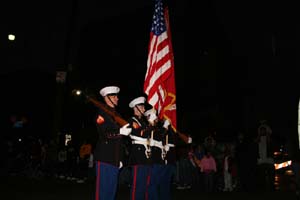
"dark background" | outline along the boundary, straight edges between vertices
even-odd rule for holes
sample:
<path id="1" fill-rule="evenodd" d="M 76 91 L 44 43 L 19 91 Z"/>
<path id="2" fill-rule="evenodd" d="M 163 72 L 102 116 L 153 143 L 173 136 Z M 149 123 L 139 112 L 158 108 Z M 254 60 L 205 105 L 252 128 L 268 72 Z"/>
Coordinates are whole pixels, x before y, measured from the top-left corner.
<path id="1" fill-rule="evenodd" d="M 101 99 L 98 90 L 107 85 L 114 84 L 121 86 L 120 111 L 126 118 L 132 114 L 127 105 L 134 98 L 142 93 L 143 84 L 146 68 L 148 45 L 154 1 L 148 0 L 122 1 L 118 0 L 108 1 L 22 1 L 1 1 L 0 9 L 1 57 L 0 61 L 1 95 L 1 116 L 3 127 L 10 126 L 9 119 L 10 115 L 27 116 L 33 134 L 45 136 L 55 135 L 56 131 L 69 132 L 93 132 L 93 116 L 95 108 L 74 98 L 71 94 L 72 89 L 77 88 L 87 89 Z M 289 2 L 233 1 L 189 1 L 172 0 L 168 1 L 174 54 L 177 92 L 178 126 L 181 131 L 191 134 L 198 141 L 216 129 L 219 139 L 233 139 L 239 131 L 254 136 L 260 120 L 266 119 L 271 126 L 275 136 L 291 144 L 292 148 L 297 148 L 297 127 L 299 91 L 299 15 L 295 5 Z M 67 71 L 67 78 L 64 84 L 55 83 L 56 70 Z M 8 42 L 7 35 L 10 31 L 16 34 L 16 42 Z M 2 134 L 8 134 L 4 128 Z"/>

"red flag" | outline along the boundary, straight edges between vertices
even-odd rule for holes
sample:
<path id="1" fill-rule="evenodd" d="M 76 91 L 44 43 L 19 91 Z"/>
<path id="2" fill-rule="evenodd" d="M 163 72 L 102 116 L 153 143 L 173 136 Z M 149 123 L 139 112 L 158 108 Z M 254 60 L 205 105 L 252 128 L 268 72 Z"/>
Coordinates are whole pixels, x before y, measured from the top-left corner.
<path id="1" fill-rule="evenodd" d="M 174 62 L 169 25 L 168 8 L 163 8 L 162 0 L 156 0 L 155 8 L 150 35 L 150 40 L 148 50 L 147 69 L 144 82 L 144 91 L 148 96 L 148 103 L 152 105 L 158 112 L 159 119 L 165 118 L 169 119 L 173 128 L 177 129 L 176 102 L 176 92 L 175 79 Z"/>

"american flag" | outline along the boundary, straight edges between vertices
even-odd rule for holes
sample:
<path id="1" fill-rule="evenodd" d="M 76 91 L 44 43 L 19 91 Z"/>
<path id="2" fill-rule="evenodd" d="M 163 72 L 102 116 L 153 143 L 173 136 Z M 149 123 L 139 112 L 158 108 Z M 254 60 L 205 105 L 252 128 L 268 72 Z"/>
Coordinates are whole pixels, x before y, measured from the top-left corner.
<path id="1" fill-rule="evenodd" d="M 155 0 L 155 8 L 150 35 L 150 40 L 148 48 L 148 52 L 147 69 L 144 82 L 144 91 L 148 96 L 148 103 L 150 104 L 157 110 L 159 118 L 161 119 L 165 118 L 170 120 L 172 127 L 176 129 L 177 124 L 176 109 L 176 95 L 175 78 L 174 63 L 172 47 L 171 42 L 171 36 L 169 26 L 168 8 L 163 6 L 162 0 Z"/>

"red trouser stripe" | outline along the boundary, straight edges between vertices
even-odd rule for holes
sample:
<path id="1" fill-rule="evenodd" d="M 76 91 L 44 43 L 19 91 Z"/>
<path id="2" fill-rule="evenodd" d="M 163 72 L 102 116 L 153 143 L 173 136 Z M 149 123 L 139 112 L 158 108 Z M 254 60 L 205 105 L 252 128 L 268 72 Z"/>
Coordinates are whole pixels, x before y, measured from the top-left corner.
<path id="1" fill-rule="evenodd" d="M 149 195 L 148 190 L 149 192 L 150 179 L 152 171 L 151 170 L 149 174 L 148 172 L 147 181 L 146 190 L 145 199 L 146 200 L 150 199 L 149 198 Z"/>
<path id="2" fill-rule="evenodd" d="M 132 195 L 130 196 L 132 196 L 131 200 L 135 200 L 136 187 L 137 173 L 137 166 L 134 166 L 133 169 L 133 178 L 132 191 Z"/>

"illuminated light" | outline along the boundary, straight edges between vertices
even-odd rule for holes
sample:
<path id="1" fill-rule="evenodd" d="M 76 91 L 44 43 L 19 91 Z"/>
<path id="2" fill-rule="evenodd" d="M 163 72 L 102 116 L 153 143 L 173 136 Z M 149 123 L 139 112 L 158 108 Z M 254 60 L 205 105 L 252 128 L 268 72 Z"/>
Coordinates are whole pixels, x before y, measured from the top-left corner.
<path id="1" fill-rule="evenodd" d="M 280 163 L 276 163 L 274 164 L 275 170 L 290 166 L 291 166 L 292 162 L 291 160 L 288 161 Z"/>
<path id="2" fill-rule="evenodd" d="M 280 152 L 274 152 L 275 157 L 276 155 L 280 155 L 282 153 Z"/>
<path id="3" fill-rule="evenodd" d="M 16 38 L 17 37 L 13 34 L 8 34 L 8 38 L 10 41 L 14 41 Z"/>
<path id="4" fill-rule="evenodd" d="M 80 96 L 82 93 L 82 91 L 78 89 L 74 89 L 73 91 L 72 89 L 72 94 L 78 96 Z"/>
<path id="5" fill-rule="evenodd" d="M 20 138 L 17 140 L 20 142 L 23 140 Z"/>
<path id="6" fill-rule="evenodd" d="M 76 93 L 76 95 L 81 95 L 81 91 L 79 90 L 77 90 Z"/>
<path id="7" fill-rule="evenodd" d="M 286 170 L 285 173 L 287 175 L 294 175 L 293 171 L 291 170 Z"/>

